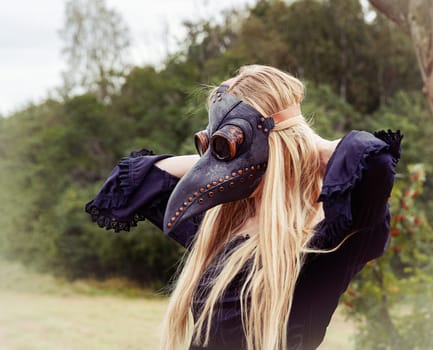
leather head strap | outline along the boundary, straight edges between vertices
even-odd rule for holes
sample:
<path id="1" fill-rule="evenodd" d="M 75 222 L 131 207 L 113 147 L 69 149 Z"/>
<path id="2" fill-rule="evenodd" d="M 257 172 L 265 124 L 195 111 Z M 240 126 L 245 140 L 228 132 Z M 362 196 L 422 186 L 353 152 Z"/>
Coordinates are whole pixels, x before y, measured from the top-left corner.
<path id="1" fill-rule="evenodd" d="M 285 109 L 275 113 L 271 115 L 275 123 L 276 124 L 289 118 L 301 115 L 301 109 L 299 104 L 294 104 Z"/>

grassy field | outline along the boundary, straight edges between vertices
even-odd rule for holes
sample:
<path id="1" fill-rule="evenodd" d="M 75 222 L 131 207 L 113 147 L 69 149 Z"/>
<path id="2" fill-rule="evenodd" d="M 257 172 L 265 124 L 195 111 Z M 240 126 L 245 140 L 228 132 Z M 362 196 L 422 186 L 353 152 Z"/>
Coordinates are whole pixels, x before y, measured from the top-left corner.
<path id="1" fill-rule="evenodd" d="M 88 282 L 80 282 L 72 284 L 59 281 L 49 276 L 30 273 L 19 265 L 0 263 L 0 350 L 143 350 L 158 349 L 159 325 L 167 303 L 167 299 L 160 297 L 152 297 L 148 291 L 136 290 L 130 287 L 125 288 L 126 292 L 118 290 L 117 286 L 122 283 L 114 281 L 103 286 Z M 325 341 L 319 350 L 349 350 L 353 348 L 350 340 L 354 332 L 353 325 L 345 320 L 338 311 L 334 316 Z"/>

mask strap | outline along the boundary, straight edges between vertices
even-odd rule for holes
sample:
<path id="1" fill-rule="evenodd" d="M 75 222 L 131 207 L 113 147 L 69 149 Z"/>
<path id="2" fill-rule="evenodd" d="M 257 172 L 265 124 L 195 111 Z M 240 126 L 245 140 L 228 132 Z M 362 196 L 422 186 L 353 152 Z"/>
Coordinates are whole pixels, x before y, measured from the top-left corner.
<path id="1" fill-rule="evenodd" d="M 277 124 L 287 119 L 292 118 L 301 115 L 301 109 L 299 104 L 294 104 L 285 109 L 275 113 L 270 116 L 271 117 L 272 117 L 276 125 Z"/>
<path id="2" fill-rule="evenodd" d="M 229 87 L 229 86 L 225 84 L 222 84 L 217 88 L 216 93 L 224 93 Z"/>

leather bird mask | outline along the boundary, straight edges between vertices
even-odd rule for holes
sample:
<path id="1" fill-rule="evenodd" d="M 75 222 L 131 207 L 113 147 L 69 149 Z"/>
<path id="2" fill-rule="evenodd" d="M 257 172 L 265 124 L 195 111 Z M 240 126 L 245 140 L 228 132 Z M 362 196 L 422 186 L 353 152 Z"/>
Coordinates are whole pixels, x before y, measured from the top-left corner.
<path id="1" fill-rule="evenodd" d="M 274 127 L 274 119 L 270 117 L 266 118 L 248 104 L 225 92 L 227 85 L 220 85 L 212 99 L 209 110 L 209 123 L 206 130 L 200 132 L 195 135 L 195 144 L 201 157 L 193 167 L 184 175 L 175 188 L 169 199 L 164 218 L 164 232 L 172 237 L 182 233 L 177 230 L 182 230 L 182 222 L 204 212 L 209 209 L 223 203 L 240 200 L 249 197 L 257 187 L 266 169 L 269 149 L 268 142 L 269 131 Z"/>

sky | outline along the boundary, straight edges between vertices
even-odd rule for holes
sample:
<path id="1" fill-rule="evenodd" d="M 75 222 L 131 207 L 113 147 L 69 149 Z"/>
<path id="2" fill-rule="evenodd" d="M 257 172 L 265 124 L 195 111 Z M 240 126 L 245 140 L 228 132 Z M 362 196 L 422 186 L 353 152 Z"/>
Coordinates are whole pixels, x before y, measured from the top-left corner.
<path id="1" fill-rule="evenodd" d="M 64 5 L 66 0 L 16 0 L 12 1 L 2 0 L 0 4 L 0 115 L 6 116 L 30 103 L 38 103 L 52 93 L 56 87 L 61 85 L 61 71 L 66 70 L 65 59 L 61 54 L 63 44 L 58 33 L 64 22 Z M 221 10 L 242 7 L 254 4 L 256 0 L 112 0 L 106 0 L 108 7 L 113 8 L 121 15 L 130 30 L 132 41 L 130 56 L 135 65 L 151 64 L 158 65 L 169 51 L 175 51 L 185 33 L 182 26 L 183 20 L 216 19 L 221 18 Z M 168 31 L 168 40 L 161 40 Z"/>

